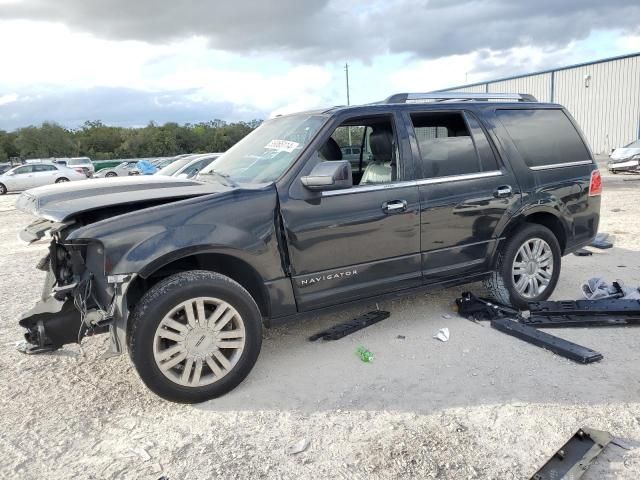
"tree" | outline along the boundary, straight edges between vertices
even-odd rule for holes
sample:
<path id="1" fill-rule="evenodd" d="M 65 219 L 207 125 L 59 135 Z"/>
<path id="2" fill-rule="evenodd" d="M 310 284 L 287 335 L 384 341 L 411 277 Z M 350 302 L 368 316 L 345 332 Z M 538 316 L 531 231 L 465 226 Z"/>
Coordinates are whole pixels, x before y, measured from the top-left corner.
<path id="1" fill-rule="evenodd" d="M 76 155 L 78 150 L 73 140 L 71 132 L 54 123 L 44 122 L 41 127 L 30 126 L 18 130 L 15 143 L 19 151 L 20 156 L 24 158 L 35 158 L 66 157 Z"/>

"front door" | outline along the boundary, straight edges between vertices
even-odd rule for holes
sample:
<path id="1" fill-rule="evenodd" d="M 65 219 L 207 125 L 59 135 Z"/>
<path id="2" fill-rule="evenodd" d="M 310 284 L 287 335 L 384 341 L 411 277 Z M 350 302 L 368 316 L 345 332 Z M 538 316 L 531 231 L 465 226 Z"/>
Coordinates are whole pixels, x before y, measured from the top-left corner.
<path id="1" fill-rule="evenodd" d="M 405 115 L 405 121 L 414 131 L 414 153 L 419 160 L 422 173 L 418 181 L 421 207 L 421 242 L 423 275 L 426 283 L 436 283 L 487 272 L 498 239 L 496 235 L 508 220 L 513 205 L 520 198 L 520 188 L 511 170 L 499 162 L 495 151 L 476 116 L 470 112 L 456 111 L 416 111 Z"/>
<path id="2" fill-rule="evenodd" d="M 312 153 L 302 172 L 293 182 L 286 195 L 280 195 L 281 211 L 292 270 L 292 281 L 299 310 L 304 311 L 421 285 L 419 199 L 418 187 L 410 177 L 412 170 L 407 164 L 412 158 L 405 129 L 400 132 L 394 115 L 388 114 L 359 118 L 347 118 L 328 129 L 316 152 Z M 310 192 L 301 186 L 300 177 L 321 160 L 340 160 L 347 149 L 358 148 L 360 157 L 357 162 L 352 159 L 354 187 L 344 190 Z"/>

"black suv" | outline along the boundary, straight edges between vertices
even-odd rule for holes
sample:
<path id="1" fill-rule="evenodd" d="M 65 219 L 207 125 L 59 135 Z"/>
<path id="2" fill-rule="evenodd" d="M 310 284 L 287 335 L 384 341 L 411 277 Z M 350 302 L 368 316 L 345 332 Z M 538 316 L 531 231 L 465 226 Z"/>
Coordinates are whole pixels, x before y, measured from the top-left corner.
<path id="1" fill-rule="evenodd" d="M 251 370 L 260 352 L 263 326 L 343 305 L 483 279 L 497 300 L 519 307 L 549 297 L 558 282 L 562 256 L 590 243 L 598 229 L 602 179 L 576 123 L 561 105 L 537 103 L 529 94 L 442 94 L 399 94 L 377 104 L 333 108 L 277 117 L 267 121 L 201 172 L 196 181 L 160 176 L 98 180 L 37 188 L 21 194 L 16 206 L 41 218 L 20 233 L 24 241 L 39 241 L 48 231 L 52 238 L 48 255 L 38 265 L 48 272 L 42 299 L 19 323 L 27 329 L 25 351 L 34 352 L 54 349 L 88 334 L 110 332 L 112 353 L 128 352 L 144 384 L 163 398 L 180 402 L 198 402 L 224 394 L 239 384 Z M 358 164 L 342 159 L 342 148 L 351 143 L 361 146 Z"/>

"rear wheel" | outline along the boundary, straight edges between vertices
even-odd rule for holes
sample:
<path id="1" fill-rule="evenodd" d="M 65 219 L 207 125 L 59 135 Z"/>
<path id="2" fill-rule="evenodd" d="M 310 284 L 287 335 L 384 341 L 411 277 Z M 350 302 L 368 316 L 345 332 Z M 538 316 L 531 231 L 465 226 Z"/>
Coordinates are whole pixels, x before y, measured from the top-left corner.
<path id="1" fill-rule="evenodd" d="M 241 285 L 227 277 L 210 271 L 189 271 L 174 275 L 162 281 L 149 290 L 138 303 L 131 318 L 128 340 L 130 356 L 142 380 L 154 393 L 167 400 L 183 403 L 195 403 L 211 399 L 227 393 L 244 380 L 254 366 L 260 351 L 262 338 L 262 319 L 259 309 L 250 294 Z"/>
<path id="2" fill-rule="evenodd" d="M 7 193 L 7 189 L 5 185 L 1 183 L 0 184 L 0 195 L 3 195 Z"/>
<path id="3" fill-rule="evenodd" d="M 114 172 L 110 172 L 106 173 L 105 177 L 115 177 L 118 175 Z"/>
<path id="4" fill-rule="evenodd" d="M 64 177 L 60 177 L 62 178 L 58 178 L 55 182 L 56 183 L 62 183 L 67 182 L 70 180 Z"/>
<path id="5" fill-rule="evenodd" d="M 521 228 L 510 237 L 499 251 L 495 270 L 484 283 L 491 295 L 499 302 L 521 308 L 526 308 L 529 302 L 546 300 L 553 293 L 558 281 L 561 265 L 561 253 L 558 241 L 554 234 L 547 228 L 541 225 L 531 224 Z"/>

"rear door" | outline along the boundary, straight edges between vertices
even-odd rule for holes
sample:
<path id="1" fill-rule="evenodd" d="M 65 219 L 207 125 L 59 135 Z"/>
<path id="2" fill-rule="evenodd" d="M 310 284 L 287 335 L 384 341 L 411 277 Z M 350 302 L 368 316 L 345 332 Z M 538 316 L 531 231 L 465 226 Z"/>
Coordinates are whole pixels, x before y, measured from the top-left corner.
<path id="1" fill-rule="evenodd" d="M 521 195 L 519 185 L 509 166 L 501 162 L 497 150 L 488 137 L 476 114 L 463 110 L 425 111 L 405 113 L 405 120 L 413 133 L 413 151 L 421 172 L 419 181 L 422 266 L 425 283 L 435 283 L 487 271 L 497 242 L 497 234 L 506 223 L 513 207 Z"/>
<path id="2" fill-rule="evenodd" d="M 317 142 L 307 162 L 286 192 L 279 191 L 281 212 L 291 264 L 293 284 L 299 311 L 304 311 L 421 285 L 419 204 L 418 189 L 413 177 L 411 152 L 403 125 L 394 114 L 388 113 L 355 118 L 350 117 L 337 119 Z M 308 174 L 317 163 L 324 160 L 341 160 L 346 145 L 355 140 L 361 141 L 364 135 L 365 150 L 371 151 L 371 160 L 362 171 L 354 171 L 355 185 L 350 189 L 318 192 L 310 192 L 301 185 L 300 177 Z"/>

